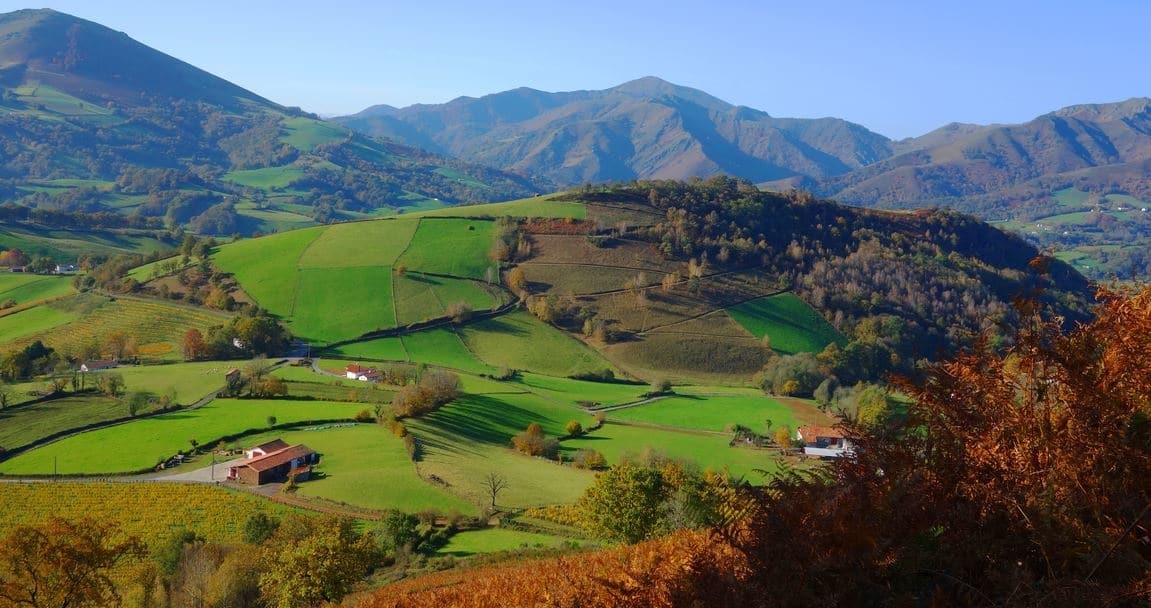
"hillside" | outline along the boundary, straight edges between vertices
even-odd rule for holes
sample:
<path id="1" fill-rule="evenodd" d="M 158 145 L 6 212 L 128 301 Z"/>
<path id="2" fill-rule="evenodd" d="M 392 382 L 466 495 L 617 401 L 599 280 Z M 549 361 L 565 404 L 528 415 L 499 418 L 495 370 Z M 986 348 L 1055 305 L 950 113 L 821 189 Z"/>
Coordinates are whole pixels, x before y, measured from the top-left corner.
<path id="1" fill-rule="evenodd" d="M 864 210 L 806 198 L 758 191 L 747 182 L 718 177 L 700 183 L 643 182 L 494 205 L 454 208 L 446 218 L 436 212 L 291 232 L 224 245 L 212 256 L 216 266 L 233 275 L 247 297 L 285 321 L 295 335 L 346 357 L 404 358 L 411 325 L 451 317 L 454 303 L 491 318 L 453 330 L 467 351 L 492 368 L 520 365 L 526 354 L 508 358 L 488 332 L 525 336 L 541 331 L 534 319 L 567 331 L 608 361 L 570 369 L 547 367 L 565 376 L 610 367 L 646 381 L 660 377 L 699 382 L 746 383 L 775 357 L 825 353 L 842 380 L 877 378 L 890 369 L 910 371 L 916 361 L 968 342 L 975 333 L 1013 321 L 1012 298 L 1030 287 L 1028 264 L 1038 253 L 1033 246 L 970 217 L 943 211 L 907 213 Z M 1047 297 L 1070 320 L 1084 319 L 1091 293 L 1082 277 L 1064 264 L 1054 265 Z M 533 315 L 502 316 L 514 295 Z M 355 314 L 341 314 L 350 298 L 358 304 Z"/>
<path id="2" fill-rule="evenodd" d="M 547 179 L 565 186 L 616 180 L 706 177 L 723 172 L 760 182 L 794 176 L 821 178 L 841 174 L 890 156 L 890 141 L 855 124 L 835 118 L 811 119 L 775 118 L 762 111 L 730 104 L 700 91 L 647 76 L 606 90 L 552 93 L 522 88 L 477 98 L 461 97 L 445 104 L 404 107 L 375 106 L 355 115 L 333 119 L 360 132 L 387 137 L 463 159 Z"/>
<path id="3" fill-rule="evenodd" d="M 530 194 L 535 188 L 523 178 L 433 155 L 415 148 L 358 135 L 345 128 L 277 104 L 100 25 L 47 9 L 18 11 L 0 15 L 0 142 L 5 152 L 0 163 L 0 202 L 86 215 L 113 212 L 122 216 L 124 227 L 151 229 L 183 227 L 205 234 L 251 234 L 407 209 L 506 199 Z"/>
<path id="4" fill-rule="evenodd" d="M 951 124 L 923 136 L 893 143 L 894 156 L 838 176 L 770 184 L 777 187 L 796 185 L 849 204 L 902 209 L 944 205 L 989 220 L 999 221 L 1039 245 L 1053 248 L 1094 278 L 1114 276 L 1124 279 L 1147 277 L 1145 260 L 1151 241 L 1151 218 L 1140 214 L 1151 199 L 1151 129 L 1151 99 L 1141 98 L 1116 103 L 1070 106 L 1020 125 L 985 125 Z"/>

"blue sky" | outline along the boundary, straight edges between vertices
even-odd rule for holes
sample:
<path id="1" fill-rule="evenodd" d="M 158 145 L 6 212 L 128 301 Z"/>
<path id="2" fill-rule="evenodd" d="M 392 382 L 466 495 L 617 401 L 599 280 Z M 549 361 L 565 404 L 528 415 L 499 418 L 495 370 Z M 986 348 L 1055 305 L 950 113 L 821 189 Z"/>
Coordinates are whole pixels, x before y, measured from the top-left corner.
<path id="1" fill-rule="evenodd" d="M 325 114 L 349 114 L 374 104 L 440 103 L 462 95 L 477 96 L 523 86 L 549 91 L 605 88 L 649 74 L 782 117 L 844 117 L 894 139 L 921 134 L 949 122 L 1020 122 L 1066 105 L 1151 96 L 1146 58 L 1151 55 L 1151 37 L 1143 31 L 1151 20 L 1151 3 L 1144 0 L 947 2 L 793 0 L 788 2 L 727 0 L 700 2 L 496 0 L 394 2 L 222 0 L 58 0 L 49 7 L 96 21 L 283 104 Z M 2 12 L 29 6 L 0 0 Z"/>

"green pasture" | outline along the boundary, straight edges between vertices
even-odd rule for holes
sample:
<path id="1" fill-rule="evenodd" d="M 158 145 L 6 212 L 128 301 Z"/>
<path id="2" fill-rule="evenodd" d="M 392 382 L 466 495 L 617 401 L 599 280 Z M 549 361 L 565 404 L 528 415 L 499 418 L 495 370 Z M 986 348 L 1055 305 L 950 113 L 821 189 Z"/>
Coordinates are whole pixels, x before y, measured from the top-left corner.
<path id="1" fill-rule="evenodd" d="M 299 263 L 300 268 L 333 268 L 377 266 L 390 268 L 410 242 L 419 222 L 412 220 L 380 220 L 343 223 L 329 226 L 322 233 L 306 250 Z"/>
<path id="2" fill-rule="evenodd" d="M 603 453 L 609 464 L 617 464 L 623 457 L 640 455 L 647 451 L 653 451 L 674 458 L 694 462 L 702 469 L 722 470 L 726 468 L 732 475 L 746 477 L 751 483 L 761 483 L 765 478 L 753 472 L 754 468 L 774 472 L 778 467 L 778 460 L 771 451 L 744 447 L 729 447 L 730 435 L 721 433 L 715 434 L 692 431 L 666 429 L 613 423 L 610 412 L 605 426 L 578 439 L 564 441 L 561 446 L 569 458 L 579 449 L 593 449 Z"/>
<path id="3" fill-rule="evenodd" d="M 615 410 L 605 413 L 610 420 L 637 422 L 674 427 L 713 431 L 728 431 L 735 424 L 741 425 L 759 433 L 767 432 L 766 421 L 771 420 L 773 430 L 786 425 L 794 431 L 797 427 L 793 409 L 785 404 L 762 395 L 755 396 L 708 396 L 694 395 L 663 398 L 642 405 Z"/>
<path id="4" fill-rule="evenodd" d="M 355 338 L 367 332 L 396 326 L 391 296 L 392 280 L 391 269 L 384 267 L 359 268 L 302 269 L 298 274 L 298 288 L 292 310 L 291 330 L 293 334 L 314 342 L 330 342 Z"/>
<path id="5" fill-rule="evenodd" d="M 406 251 L 399 258 L 395 264 L 406 266 L 408 270 L 478 279 L 482 279 L 490 263 L 487 257 L 493 242 L 493 222 L 479 219 L 448 219 L 426 218 L 421 220 Z"/>
<path id="6" fill-rule="evenodd" d="M 479 554 L 513 551 L 523 549 L 559 547 L 571 542 L 571 540 L 558 536 L 501 528 L 462 531 L 452 536 L 447 545 L 438 550 L 436 554 L 463 557 Z"/>
<path id="7" fill-rule="evenodd" d="M 403 345 L 411 362 L 428 364 L 458 369 L 470 373 L 494 373 L 497 368 L 486 364 L 475 357 L 453 328 L 436 328 L 402 336 Z"/>
<path id="8" fill-rule="evenodd" d="M 464 326 L 461 332 L 464 341 L 480 360 L 492 366 L 531 371 L 554 376 L 566 376 L 612 368 L 611 364 L 594 351 L 570 336 L 546 325 L 526 312 L 519 311 Z"/>
<path id="9" fill-rule="evenodd" d="M 769 336 L 771 348 L 778 353 L 791 354 L 799 352 L 819 352 L 832 342 L 844 343 L 845 339 L 821 316 L 799 297 L 789 293 L 749 301 L 727 309 L 728 314 L 758 339 Z"/>
<path id="10" fill-rule="evenodd" d="M 409 272 L 396 276 L 394 282 L 394 296 L 396 312 L 396 323 L 401 326 L 445 316 L 447 307 L 456 302 L 467 302 L 475 312 L 493 309 L 500 303 L 493 296 L 496 288 L 491 287 L 487 289 L 479 282 L 466 279 L 456 279 Z"/>
<path id="11" fill-rule="evenodd" d="M 324 231 L 323 227 L 303 229 L 254 239 L 245 239 L 222 246 L 213 255 L 213 260 L 222 270 L 233 274 L 245 291 L 261 306 L 273 314 L 286 318 L 291 316 L 296 289 L 298 262 L 305 250 Z"/>
<path id="12" fill-rule="evenodd" d="M 325 419 L 350 419 L 363 408 L 363 404 L 283 400 L 255 400 L 219 399 L 195 410 L 179 411 L 85 433 L 56 442 L 21 455 L 0 464 L 0 474 L 51 474 L 55 468 L 60 473 L 113 473 L 145 469 L 178 451 L 191 449 L 190 438 L 206 443 L 224 436 L 268 427 L 268 416 L 275 416 L 279 424 Z"/>
<path id="13" fill-rule="evenodd" d="M 276 167 L 267 167 L 258 169 L 235 171 L 223 175 L 224 180 L 233 182 L 241 185 L 259 189 L 286 188 L 293 182 L 306 177 L 306 172 L 295 164 Z"/>
<path id="14" fill-rule="evenodd" d="M 545 197 L 533 197 L 505 202 L 450 207 L 411 214 L 420 217 L 444 217 L 442 216 L 481 218 L 497 218 L 505 216 L 531 218 L 563 218 L 584 219 L 586 215 L 586 207 L 583 203 L 553 201 Z"/>
<path id="15" fill-rule="evenodd" d="M 287 133 L 282 139 L 287 144 L 304 152 L 311 152 L 318 146 L 322 144 L 342 141 L 348 138 L 349 132 L 344 128 L 332 123 L 301 117 L 285 118 L 282 125 Z"/>
<path id="16" fill-rule="evenodd" d="M 388 337 L 339 346 L 328 352 L 333 356 L 351 359 L 360 359 L 398 361 L 408 361 L 408 354 L 400 337 Z"/>
<path id="17" fill-rule="evenodd" d="M 46 332 L 66 324 L 76 319 L 77 315 L 49 306 L 42 305 L 0 317 L 0 344 L 8 342 L 39 333 Z"/>
<path id="18" fill-rule="evenodd" d="M 72 277 L 59 275 L 39 275 L 23 273 L 0 273 L 0 302 L 12 301 L 19 305 L 68 294 L 73 291 Z"/>
<path id="19" fill-rule="evenodd" d="M 252 445 L 278 437 L 291 444 L 304 444 L 321 454 L 316 477 L 300 485 L 297 494 L 307 497 L 315 497 L 371 509 L 396 509 L 407 512 L 434 509 L 444 512 L 455 510 L 468 514 L 475 513 L 475 506 L 452 495 L 442 488 L 420 479 L 415 465 L 408 456 L 403 440 L 391 434 L 385 426 L 374 424 L 362 424 L 351 427 L 306 431 L 273 432 L 244 440 L 244 445 Z"/>
<path id="20" fill-rule="evenodd" d="M 234 367 L 242 367 L 245 362 L 213 361 L 215 362 L 190 362 L 162 365 L 140 366 L 124 366 L 105 371 L 87 373 L 85 380 L 90 386 L 100 374 L 113 373 L 121 375 L 124 379 L 126 392 L 143 391 L 156 395 L 161 395 L 170 390 L 174 390 L 177 404 L 188 405 L 225 387 L 226 383 L 225 372 Z"/>
<path id="21" fill-rule="evenodd" d="M 1053 197 L 1058 204 L 1062 207 L 1077 207 L 1086 205 L 1090 195 L 1089 193 L 1075 188 L 1066 188 L 1053 193 Z"/>
<path id="22" fill-rule="evenodd" d="M 542 375 L 522 371 L 516 378 L 506 384 L 510 387 L 514 386 L 563 404 L 575 407 L 582 401 L 597 403 L 601 406 L 617 405 L 637 401 L 643 398 L 642 394 L 650 390 L 647 385 L 596 382 Z"/>
<path id="23" fill-rule="evenodd" d="M 478 505 L 487 503 L 482 480 L 489 472 L 496 472 L 508 479 L 508 488 L 500 496 L 498 505 L 510 508 L 575 501 L 592 480 L 590 473 L 514 452 L 511 448 L 511 437 L 532 422 L 539 422 L 549 436 L 557 436 L 563 433 L 562 427 L 568 419 L 577 419 L 587 426 L 591 417 L 547 403 L 532 394 L 468 395 L 423 417 L 405 420 L 407 427 L 420 441 L 422 456 L 419 467 L 425 477 L 434 474 L 446 482 L 452 493 Z"/>
<path id="24" fill-rule="evenodd" d="M 249 221 L 243 223 L 244 228 L 262 232 L 284 232 L 305 227 L 317 225 L 312 217 L 273 207 L 257 208 L 253 203 L 243 202 L 236 205 L 237 214 Z"/>

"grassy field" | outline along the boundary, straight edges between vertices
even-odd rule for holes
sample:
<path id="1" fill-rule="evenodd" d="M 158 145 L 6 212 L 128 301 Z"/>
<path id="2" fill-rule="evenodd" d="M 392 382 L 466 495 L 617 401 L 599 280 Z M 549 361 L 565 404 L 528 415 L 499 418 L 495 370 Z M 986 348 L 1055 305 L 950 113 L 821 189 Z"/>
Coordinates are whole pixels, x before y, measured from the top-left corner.
<path id="1" fill-rule="evenodd" d="M 726 468 L 732 475 L 744 477 L 753 483 L 763 482 L 764 478 L 752 470 L 757 469 L 773 471 L 780 466 L 773 452 L 743 447 L 729 447 L 730 436 L 723 434 L 712 434 L 635 426 L 613 423 L 609 414 L 608 423 L 600 429 L 581 438 L 562 442 L 563 449 L 569 456 L 579 449 L 595 449 L 604 454 L 610 464 L 617 464 L 623 457 L 641 455 L 645 450 L 653 451 L 675 458 L 694 462 L 704 469 L 722 470 Z"/>
<path id="2" fill-rule="evenodd" d="M 321 454 L 318 478 L 301 484 L 297 494 L 311 496 L 373 509 L 398 509 L 409 513 L 430 508 L 446 512 L 454 510 L 469 514 L 475 512 L 475 506 L 453 496 L 442 488 L 420 479 L 401 439 L 394 436 L 382 425 L 363 424 L 352 427 L 312 431 L 278 432 L 250 439 L 246 443 L 255 444 L 278 437 L 291 444 L 303 443 Z"/>
<path id="3" fill-rule="evenodd" d="M 447 307 L 456 302 L 466 302 L 476 311 L 490 310 L 502 302 L 502 298 L 498 301 L 494 295 L 503 293 L 474 280 L 445 278 L 408 272 L 401 276 L 396 276 L 394 280 L 394 295 L 396 314 L 396 323 L 401 326 L 444 316 Z"/>
<path id="4" fill-rule="evenodd" d="M 0 316 L 0 344 L 11 342 L 23 337 L 46 332 L 75 320 L 77 315 L 48 306 L 37 306 L 11 314 Z"/>
<path id="5" fill-rule="evenodd" d="M 349 132 L 345 129 L 332 123 L 325 122 L 309 118 L 300 117 L 284 118 L 283 125 L 287 133 L 282 139 L 286 143 L 304 152 L 312 152 L 316 146 L 325 143 L 338 142 L 347 139 Z"/>
<path id="6" fill-rule="evenodd" d="M 771 420 L 775 429 L 787 424 L 793 431 L 798 427 L 793 407 L 764 396 L 725 396 L 679 396 L 662 399 L 644 405 L 607 412 L 609 420 L 629 421 L 692 429 L 722 431 L 729 430 L 735 423 L 761 433 L 766 431 L 765 420 Z"/>
<path id="7" fill-rule="evenodd" d="M 577 406 L 582 402 L 593 402 L 605 406 L 615 405 L 642 400 L 642 394 L 649 390 L 648 385 L 642 385 L 594 382 L 529 373 L 524 372 L 505 385 L 519 387 L 523 390 L 532 392 L 548 399 L 570 406 Z"/>
<path id="8" fill-rule="evenodd" d="M 461 532 L 452 536 L 449 543 L 436 552 L 440 555 L 451 555 L 457 557 L 465 557 L 480 554 L 501 552 L 532 548 L 551 548 L 563 546 L 573 541 L 562 537 L 500 528 L 487 529 Z"/>
<path id="9" fill-rule="evenodd" d="M 819 352 L 832 342 L 844 343 L 845 339 L 821 316 L 798 296 L 788 293 L 750 301 L 727 309 L 731 316 L 758 339 L 769 336 L 771 348 L 779 353 L 792 354 L 799 352 Z"/>
<path id="10" fill-rule="evenodd" d="M 341 346 L 330 351 L 331 356 L 353 359 L 361 358 L 365 359 L 382 360 L 407 361 L 408 355 L 400 337 L 388 337 Z"/>
<path id="11" fill-rule="evenodd" d="M 336 268 L 303 270 L 298 273 L 299 286 L 295 298 L 290 328 L 293 334 L 314 342 L 323 343 L 355 338 L 367 332 L 395 326 L 395 313 L 392 306 L 392 274 L 389 268 L 383 267 L 366 268 Z"/>
<path id="12" fill-rule="evenodd" d="M 230 434 L 268 427 L 268 416 L 275 416 L 279 424 L 311 420 L 352 418 L 362 408 L 363 404 L 281 400 L 247 400 L 221 399 L 195 410 L 175 412 L 82 434 L 34 450 L 0 464 L 0 474 L 51 474 L 54 469 L 62 474 L 77 473 L 112 473 L 140 470 L 156 464 L 160 459 L 190 448 L 190 438 L 208 442 Z"/>
<path id="13" fill-rule="evenodd" d="M 476 504 L 484 504 L 483 477 L 494 470 L 508 478 L 509 487 L 500 497 L 499 506 L 518 507 L 574 501 L 592 480 L 590 473 L 513 452 L 510 448 L 510 438 L 533 422 L 539 422 L 547 435 L 556 436 L 563 434 L 563 427 L 568 419 L 578 419 L 586 426 L 592 421 L 589 416 L 565 407 L 549 403 L 535 395 L 517 394 L 469 395 L 421 418 L 406 421 L 408 428 L 421 442 L 423 454 L 419 467 L 424 476 L 435 475 L 445 481 L 452 493 Z"/>
<path id="14" fill-rule="evenodd" d="M 21 273 L 0 273 L 0 302 L 11 301 L 18 305 L 73 293 L 72 277 L 60 275 L 40 275 Z"/>
<path id="15" fill-rule="evenodd" d="M 247 293 L 261 306 L 273 314 L 286 318 L 291 315 L 296 292 L 298 261 L 311 243 L 318 238 L 324 229 L 319 227 L 293 231 L 255 239 L 245 239 L 220 247 L 213 256 L 213 260 L 222 270 L 233 274 Z"/>
<path id="16" fill-rule="evenodd" d="M 453 217 L 496 218 L 507 216 L 515 217 L 564 218 L 582 219 L 586 218 L 586 206 L 581 203 L 553 201 L 545 197 L 532 197 L 506 202 L 450 207 L 410 214 L 419 217 L 438 217 L 449 216 Z"/>
<path id="17" fill-rule="evenodd" d="M 403 336 L 402 341 L 411 362 L 428 364 L 454 368 L 471 373 L 494 373 L 498 368 L 480 361 L 476 358 L 452 328 L 437 328 Z"/>
<path id="18" fill-rule="evenodd" d="M 487 257 L 493 241 L 493 222 L 484 220 L 454 219 L 423 219 L 416 230 L 407 249 L 397 260 L 397 265 L 405 265 L 409 270 L 477 279 L 482 279 L 490 263 Z"/>
<path id="19" fill-rule="evenodd" d="M 117 373 L 124 378 L 126 391 L 143 391 L 158 395 L 170 390 L 175 391 L 176 403 L 184 405 L 191 404 L 208 395 L 221 389 L 226 385 L 225 374 L 230 368 L 242 366 L 243 362 L 228 362 L 184 362 L 166 365 L 148 366 L 126 366 L 103 372 L 90 372 L 88 382 L 93 382 L 96 377 L 103 373 Z"/>
<path id="20" fill-rule="evenodd" d="M 260 189 L 285 188 L 292 182 L 306 176 L 305 172 L 299 167 L 291 165 L 276 167 L 268 167 L 250 170 L 234 171 L 224 175 L 222 179 L 242 185 Z"/>
<path id="21" fill-rule="evenodd" d="M 753 337 L 737 338 L 718 336 L 697 336 L 666 333 L 651 333 L 638 340 L 618 343 L 607 346 L 601 350 L 611 361 L 635 376 L 647 379 L 663 378 L 679 383 L 730 384 L 747 384 L 753 375 L 762 368 L 769 358 L 767 350 Z"/>
<path id="22" fill-rule="evenodd" d="M 391 267 L 410 242 L 418 224 L 415 220 L 385 220 L 343 223 L 330 226 L 306 249 L 299 262 L 300 268 L 336 268 L 374 266 Z"/>
<path id="23" fill-rule="evenodd" d="M 568 335 L 546 325 L 529 314 L 521 311 L 486 320 L 465 326 L 461 332 L 466 345 L 479 359 L 492 366 L 504 366 L 514 369 L 531 371 L 554 376 L 567 376 L 581 373 L 612 369 L 611 365 L 594 351 Z"/>

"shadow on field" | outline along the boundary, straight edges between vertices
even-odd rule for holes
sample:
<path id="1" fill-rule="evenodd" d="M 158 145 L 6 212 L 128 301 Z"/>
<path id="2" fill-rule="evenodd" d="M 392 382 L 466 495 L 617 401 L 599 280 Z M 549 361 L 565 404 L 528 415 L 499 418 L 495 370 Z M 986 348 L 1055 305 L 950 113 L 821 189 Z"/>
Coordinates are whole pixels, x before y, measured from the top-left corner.
<path id="1" fill-rule="evenodd" d="M 482 327 L 483 331 L 519 336 L 528 336 L 529 332 L 518 326 L 499 318 L 495 318 L 484 321 Z"/>
<path id="2" fill-rule="evenodd" d="M 532 422 L 553 422 L 549 418 L 532 411 L 487 395 L 469 395 L 460 401 L 424 416 L 420 438 L 427 446 L 450 452 L 480 454 L 480 450 L 468 447 L 468 443 L 459 440 L 466 439 L 475 442 L 510 447 L 511 436 L 525 429 Z"/>

